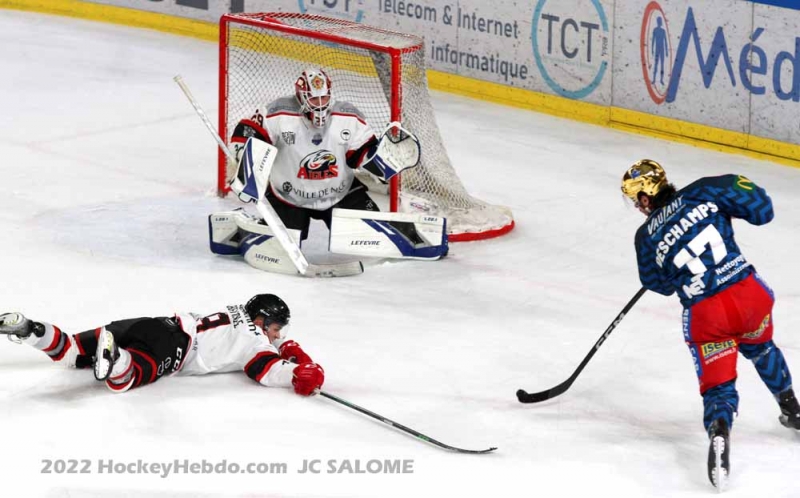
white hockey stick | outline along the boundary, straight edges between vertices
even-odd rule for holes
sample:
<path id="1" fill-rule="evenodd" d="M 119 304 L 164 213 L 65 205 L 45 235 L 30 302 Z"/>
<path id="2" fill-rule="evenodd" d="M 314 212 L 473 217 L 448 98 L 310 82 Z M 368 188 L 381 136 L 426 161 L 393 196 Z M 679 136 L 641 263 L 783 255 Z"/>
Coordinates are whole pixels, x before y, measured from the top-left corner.
<path id="1" fill-rule="evenodd" d="M 310 265 L 298 245 L 293 242 L 285 227 L 272 206 L 262 200 L 264 192 L 259 192 L 259 197 L 257 201 L 257 209 L 272 229 L 279 242 L 290 258 L 300 274 L 304 276 L 317 276 L 321 277 L 346 276 L 363 273 L 363 266 L 360 261 L 335 265 Z M 221 138 L 208 117 L 179 75 L 173 78 L 179 86 L 198 114 L 222 151 L 231 162 L 237 164 L 236 158 Z"/>

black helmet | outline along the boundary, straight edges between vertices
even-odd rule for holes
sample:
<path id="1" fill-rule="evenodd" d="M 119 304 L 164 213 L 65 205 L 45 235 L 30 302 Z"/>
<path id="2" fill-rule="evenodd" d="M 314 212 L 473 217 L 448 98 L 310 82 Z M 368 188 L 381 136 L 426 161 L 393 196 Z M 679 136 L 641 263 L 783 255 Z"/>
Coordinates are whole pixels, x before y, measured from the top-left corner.
<path id="1" fill-rule="evenodd" d="M 290 322 L 290 311 L 284 300 L 273 294 L 259 294 L 251 298 L 245 306 L 245 310 L 253 321 L 260 316 L 265 317 L 267 326 L 272 323 L 277 323 L 285 327 Z"/>

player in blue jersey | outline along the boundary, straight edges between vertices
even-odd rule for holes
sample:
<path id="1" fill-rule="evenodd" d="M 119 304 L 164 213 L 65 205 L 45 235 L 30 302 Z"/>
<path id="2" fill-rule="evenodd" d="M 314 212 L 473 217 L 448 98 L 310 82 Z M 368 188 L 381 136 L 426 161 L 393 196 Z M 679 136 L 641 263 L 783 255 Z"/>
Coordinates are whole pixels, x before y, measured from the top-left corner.
<path id="1" fill-rule="evenodd" d="M 711 439 L 709 455 L 709 477 L 715 486 L 722 487 L 729 468 L 729 434 L 738 405 L 739 397 L 735 386 L 737 351 L 753 363 L 760 377 L 778 402 L 781 412 L 779 419 L 784 426 L 800 430 L 800 407 L 794 393 L 789 369 L 781 351 L 772 340 L 773 330 L 772 311 L 775 295 L 741 252 L 734 238 L 732 219 L 739 218 L 757 226 L 770 222 L 774 215 L 771 199 L 765 191 L 744 176 L 730 175 L 702 178 L 679 190 L 668 182 L 664 169 L 655 161 L 643 159 L 631 166 L 622 177 L 622 191 L 648 219 L 636 232 L 635 243 L 640 279 L 644 288 L 668 296 L 676 292 L 683 306 L 683 329 L 685 340 L 692 354 L 704 403 L 704 425 Z M 721 460 L 719 467 L 714 461 L 718 452 Z"/>

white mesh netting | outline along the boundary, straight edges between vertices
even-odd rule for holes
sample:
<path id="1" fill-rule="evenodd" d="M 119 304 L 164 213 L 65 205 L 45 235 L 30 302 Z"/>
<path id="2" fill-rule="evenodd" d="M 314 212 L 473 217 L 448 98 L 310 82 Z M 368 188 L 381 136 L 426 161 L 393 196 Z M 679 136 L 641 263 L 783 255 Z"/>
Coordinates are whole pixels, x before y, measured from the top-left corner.
<path id="1" fill-rule="evenodd" d="M 417 212 L 446 217 L 451 241 L 474 240 L 504 234 L 514 226 L 510 209 L 486 203 L 469 195 L 452 166 L 441 139 L 429 95 L 424 62 L 423 40 L 415 36 L 383 30 L 343 20 L 300 14 L 270 13 L 226 16 L 227 36 L 221 36 L 223 64 L 227 69 L 221 80 L 221 102 L 225 102 L 224 136 L 229 138 L 240 119 L 249 117 L 277 98 L 293 94 L 293 82 L 307 67 L 322 67 L 331 78 L 333 99 L 353 103 L 364 115 L 377 134 L 392 120 L 391 95 L 398 96 L 400 122 L 419 137 L 422 150 L 420 166 L 402 173 L 398 210 L 405 212 Z M 392 85 L 391 53 L 400 54 L 399 85 Z M 234 172 L 223 167 L 219 173 L 229 178 Z M 376 182 L 365 182 L 371 189 L 382 188 Z M 281 25 L 296 28 L 286 32 L 280 30 Z"/>

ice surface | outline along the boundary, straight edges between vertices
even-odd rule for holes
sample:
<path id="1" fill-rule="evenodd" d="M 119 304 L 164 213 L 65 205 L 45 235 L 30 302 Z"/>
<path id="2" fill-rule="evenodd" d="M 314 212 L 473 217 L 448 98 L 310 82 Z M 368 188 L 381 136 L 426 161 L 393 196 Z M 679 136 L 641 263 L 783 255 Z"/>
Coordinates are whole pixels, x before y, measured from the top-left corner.
<path id="1" fill-rule="evenodd" d="M 168 314 L 181 309 L 208 313 L 262 291 L 281 294 L 293 310 L 292 334 L 327 370 L 326 390 L 449 444 L 471 448 L 500 447 L 494 455 L 466 456 L 444 452 L 323 398 L 302 399 L 286 390 L 262 388 L 241 374 L 166 379 L 123 395 L 113 395 L 86 371 L 65 371 L 31 348 L 0 341 L 0 419 L 3 423 L 0 496 L 93 497 L 500 497 L 701 497 L 713 492 L 705 471 L 707 445 L 692 361 L 683 343 L 678 299 L 647 294 L 615 331 L 568 393 L 541 405 L 519 405 L 514 396 L 518 387 L 538 392 L 566 379 L 638 287 L 632 235 L 644 219 L 621 201 L 618 179 L 632 161 L 647 156 L 661 161 L 678 187 L 700 176 L 733 172 L 745 174 L 771 192 L 778 216 L 767 228 L 737 224 L 739 244 L 776 291 L 776 341 L 800 376 L 800 271 L 796 254 L 800 233 L 800 171 L 773 163 L 719 153 L 438 93 L 433 96 L 439 125 L 459 175 L 474 196 L 512 208 L 518 228 L 494 241 L 454 244 L 446 261 L 371 264 L 363 276 L 346 279 L 305 279 L 259 272 L 236 258 L 214 257 L 207 249 L 207 214 L 239 205 L 213 196 L 216 146 L 171 77 L 180 73 L 212 117 L 216 114 L 217 56 L 215 44 L 156 32 L 27 13 L 0 10 L 0 229 L 2 236 L 0 311 L 19 310 L 75 333 L 121 317 Z M 743 358 L 738 383 L 742 399 L 732 438 L 731 497 L 795 497 L 800 495 L 800 438 L 779 425 L 777 405 Z M 100 460 L 121 463 L 186 461 L 287 463 L 287 474 L 183 474 L 167 476 L 97 473 Z M 327 473 L 328 460 L 413 460 L 413 474 Z M 42 473 L 43 460 L 91 460 L 90 474 Z M 310 259 L 324 259 L 324 226 L 315 224 Z M 299 474 L 304 460 L 322 459 L 320 475 Z"/>

